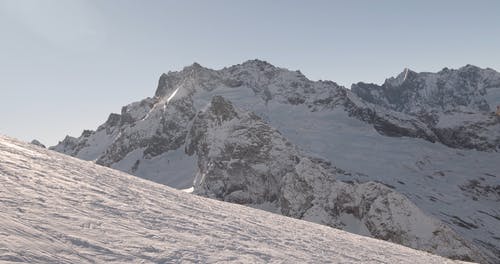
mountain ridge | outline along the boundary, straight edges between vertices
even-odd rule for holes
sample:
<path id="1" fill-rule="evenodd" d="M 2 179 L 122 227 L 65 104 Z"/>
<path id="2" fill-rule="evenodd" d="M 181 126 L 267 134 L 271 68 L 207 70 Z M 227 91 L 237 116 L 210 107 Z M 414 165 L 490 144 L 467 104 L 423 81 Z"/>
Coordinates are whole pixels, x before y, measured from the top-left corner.
<path id="1" fill-rule="evenodd" d="M 125 171 L 144 178 L 181 189 L 192 187 L 197 171 L 197 157 L 186 152 L 186 140 L 195 117 L 208 106 L 213 96 L 222 96 L 239 109 L 252 112 L 264 120 L 307 154 L 335 164 L 338 170 L 349 172 L 338 176 L 341 181 L 356 182 L 377 181 L 393 188 L 407 197 L 426 213 L 447 224 L 458 233 L 482 248 L 492 259 L 499 258 L 499 244 L 495 237 L 499 237 L 496 220 L 488 218 L 483 212 L 498 217 L 498 194 L 495 188 L 500 185 L 498 172 L 500 168 L 495 162 L 500 158 L 496 152 L 500 136 L 499 123 L 492 114 L 474 110 L 470 114 L 461 110 L 456 113 L 434 112 L 422 115 L 392 109 L 369 102 L 350 90 L 329 81 L 311 81 L 299 72 L 275 67 L 264 61 L 254 60 L 219 70 L 207 69 L 198 64 L 191 65 L 178 72 L 169 72 L 160 78 L 155 96 L 124 106 L 120 114 L 111 114 L 106 122 L 95 131 L 86 131 L 78 138 L 69 137 L 52 149 L 74 156 Z M 459 199 L 463 206 L 471 208 L 466 210 L 455 204 Z"/>

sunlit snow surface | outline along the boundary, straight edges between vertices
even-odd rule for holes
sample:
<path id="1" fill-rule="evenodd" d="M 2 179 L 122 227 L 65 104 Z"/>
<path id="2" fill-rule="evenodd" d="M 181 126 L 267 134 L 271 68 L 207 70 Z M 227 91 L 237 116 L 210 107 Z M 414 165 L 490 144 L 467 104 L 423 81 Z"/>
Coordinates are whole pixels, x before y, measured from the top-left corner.
<path id="1" fill-rule="evenodd" d="M 253 263 L 453 263 L 453 261 L 401 246 L 348 233 L 338 230 L 245 207 L 204 198 L 182 192 L 107 168 L 0 136 L 0 262 L 57 263 L 173 263 L 183 262 L 210 263 L 238 262 Z"/>

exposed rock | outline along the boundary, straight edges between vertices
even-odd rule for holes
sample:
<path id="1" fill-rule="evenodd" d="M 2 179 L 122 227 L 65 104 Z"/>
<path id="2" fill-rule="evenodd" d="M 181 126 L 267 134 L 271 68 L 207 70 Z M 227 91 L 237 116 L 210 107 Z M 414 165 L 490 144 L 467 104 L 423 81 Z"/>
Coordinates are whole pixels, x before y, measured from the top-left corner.
<path id="1" fill-rule="evenodd" d="M 433 131 L 441 143 L 454 148 L 475 149 L 486 151 L 492 151 L 500 149 L 500 125 L 499 120 L 494 118 L 492 111 L 496 106 L 495 102 L 500 100 L 500 73 L 490 69 L 482 69 L 472 65 L 468 65 L 456 70 L 444 69 L 437 73 L 417 73 L 406 69 L 395 78 L 388 78 L 383 85 L 359 83 L 352 86 L 352 91 L 366 101 L 396 111 L 414 116 L 426 123 L 429 129 Z M 458 116 L 463 118 L 451 126 L 436 126 L 437 122 L 448 123 L 448 119 L 456 120 Z M 473 114 L 474 118 L 469 118 L 465 116 Z M 480 134 L 490 134 L 485 136 Z"/>
<path id="2" fill-rule="evenodd" d="M 29 143 L 43 148 L 46 148 L 46 146 L 39 141 L 35 139 L 33 140 Z"/>
<path id="3" fill-rule="evenodd" d="M 215 96 L 207 110 L 197 115 L 189 132 L 187 150 L 189 154 L 196 153 L 198 157 L 198 171 L 194 187 L 194 193 L 230 202 L 256 206 L 270 204 L 281 214 L 349 230 L 355 230 L 363 234 L 449 257 L 479 261 L 486 261 L 477 248 L 457 234 L 444 224 L 426 215 L 405 197 L 378 183 L 348 184 L 335 180 L 335 176 L 303 154 L 277 131 L 253 114 L 234 109 L 231 103 L 221 97 Z"/>

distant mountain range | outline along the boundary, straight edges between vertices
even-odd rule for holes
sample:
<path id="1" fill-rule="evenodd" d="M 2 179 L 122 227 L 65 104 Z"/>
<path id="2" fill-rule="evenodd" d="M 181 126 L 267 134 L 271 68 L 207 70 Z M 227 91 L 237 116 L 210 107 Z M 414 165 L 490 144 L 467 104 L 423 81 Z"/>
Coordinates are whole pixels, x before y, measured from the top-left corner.
<path id="1" fill-rule="evenodd" d="M 254 60 L 219 70 L 207 69 L 195 63 L 178 72 L 170 72 L 161 76 L 154 96 L 123 107 L 120 114 L 113 114 L 96 130 L 85 130 L 79 138 L 69 136 L 51 149 L 76 157 L 130 173 L 140 177 L 180 189 L 194 188 L 194 193 L 230 202 L 242 204 L 343 229 L 352 232 L 391 241 L 451 258 L 493 263 L 500 261 L 500 131 L 500 117 L 493 113 L 500 102 L 500 72 L 468 65 L 457 70 L 444 69 L 437 73 L 417 73 L 407 69 L 396 77 L 387 79 L 383 85 L 356 83 L 350 90 L 330 81 L 311 81 L 299 72 L 276 67 L 264 61 Z"/>

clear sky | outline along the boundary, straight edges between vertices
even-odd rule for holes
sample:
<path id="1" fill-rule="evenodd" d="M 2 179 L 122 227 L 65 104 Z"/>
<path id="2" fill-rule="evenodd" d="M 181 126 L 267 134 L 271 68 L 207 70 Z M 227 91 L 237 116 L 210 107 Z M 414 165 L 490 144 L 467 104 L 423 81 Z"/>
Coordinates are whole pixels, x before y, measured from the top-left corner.
<path id="1" fill-rule="evenodd" d="M 93 1 L 65 0 L 56 1 L 0 0 L 0 133 L 25 140 L 38 139 L 47 145 L 54 145 L 67 134 L 79 136 L 83 129 L 96 129 L 111 112 L 120 112 L 121 106 L 153 95 L 161 73 L 179 69 L 196 61 L 203 66 L 216 69 L 240 63 L 249 59 L 259 58 L 278 66 L 301 71 L 312 80 L 329 79 L 348 87 L 358 81 L 381 83 L 385 78 L 396 75 L 406 67 L 419 71 L 436 71 L 445 67 L 456 68 L 468 64 L 500 70 L 500 1 L 494 0 L 416 0 L 316 1 L 244 0 L 154 1 L 99 0 Z"/>

